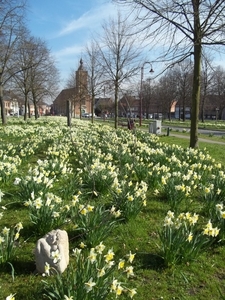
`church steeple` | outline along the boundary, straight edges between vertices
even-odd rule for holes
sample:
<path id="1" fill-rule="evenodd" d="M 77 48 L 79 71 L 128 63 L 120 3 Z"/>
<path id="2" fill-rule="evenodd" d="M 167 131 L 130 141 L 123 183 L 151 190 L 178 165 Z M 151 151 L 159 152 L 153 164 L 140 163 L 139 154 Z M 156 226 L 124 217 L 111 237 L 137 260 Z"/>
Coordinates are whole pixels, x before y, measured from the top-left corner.
<path id="1" fill-rule="evenodd" d="M 76 87 L 79 95 L 87 95 L 88 91 L 87 90 L 88 72 L 84 69 L 82 57 L 80 60 L 80 64 L 78 70 L 76 72 Z"/>
<path id="2" fill-rule="evenodd" d="M 78 69 L 79 70 L 84 70 L 83 67 L 83 61 L 81 57 L 80 61 L 80 65 Z"/>

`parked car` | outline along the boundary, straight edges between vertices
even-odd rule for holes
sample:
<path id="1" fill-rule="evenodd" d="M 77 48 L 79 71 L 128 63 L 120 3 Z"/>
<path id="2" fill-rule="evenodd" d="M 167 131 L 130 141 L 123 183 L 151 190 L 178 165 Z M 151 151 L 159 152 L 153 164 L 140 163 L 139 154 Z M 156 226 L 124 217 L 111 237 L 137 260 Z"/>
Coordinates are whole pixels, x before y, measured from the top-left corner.
<path id="1" fill-rule="evenodd" d="M 87 118 L 91 117 L 91 114 L 87 113 L 83 113 L 82 116 L 82 117 Z"/>
<path id="2" fill-rule="evenodd" d="M 92 113 L 84 113 L 83 112 L 82 117 L 87 118 L 91 118 L 92 117 Z M 93 116 L 96 117 L 96 115 Z"/>

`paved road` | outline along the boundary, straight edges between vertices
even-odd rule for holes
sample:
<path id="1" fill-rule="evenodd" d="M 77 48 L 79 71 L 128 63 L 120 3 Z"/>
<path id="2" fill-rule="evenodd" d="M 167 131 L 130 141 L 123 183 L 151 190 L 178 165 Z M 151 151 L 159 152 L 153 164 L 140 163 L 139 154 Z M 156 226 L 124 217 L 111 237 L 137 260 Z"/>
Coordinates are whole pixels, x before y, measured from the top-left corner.
<path id="1" fill-rule="evenodd" d="M 198 129 L 199 134 L 204 135 L 206 135 L 210 136 L 211 135 L 220 137 L 219 136 L 224 136 L 225 138 L 225 132 L 223 131 L 214 130 L 204 129 Z M 183 138 L 190 139 L 190 137 L 191 136 L 187 135 L 176 134 L 176 133 L 178 129 L 180 133 L 181 132 L 185 129 L 188 131 L 190 131 L 190 129 L 189 128 L 171 127 L 169 127 L 169 128 L 173 130 L 169 132 L 170 136 L 173 136 Z M 207 139 L 207 137 L 199 137 L 199 141 L 215 144 L 225 145 L 225 141 L 218 141 Z M 168 128 L 168 126 L 161 126 L 165 129 Z"/>
<path id="2" fill-rule="evenodd" d="M 198 129 L 199 134 L 211 135 L 220 136 L 225 136 L 225 131 L 214 130 L 206 129 Z M 187 132 L 190 131 L 190 128 L 180 127 L 163 126 L 161 127 L 165 129 L 169 127 L 170 129 L 181 132 L 185 129 Z"/>
<path id="3" fill-rule="evenodd" d="M 212 140 L 205 138 L 199 138 L 199 142 L 200 141 L 208 143 L 216 144 L 225 145 L 225 142 Z M 170 136 L 172 136 L 180 138 L 190 139 L 190 136 L 186 135 L 177 134 L 172 132 L 170 132 Z"/>

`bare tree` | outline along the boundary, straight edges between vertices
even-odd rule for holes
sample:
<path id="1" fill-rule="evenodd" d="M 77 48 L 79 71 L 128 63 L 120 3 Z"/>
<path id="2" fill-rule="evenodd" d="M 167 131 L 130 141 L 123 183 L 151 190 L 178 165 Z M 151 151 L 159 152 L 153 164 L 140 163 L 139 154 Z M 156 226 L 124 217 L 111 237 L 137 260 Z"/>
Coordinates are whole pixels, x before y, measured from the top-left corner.
<path id="1" fill-rule="evenodd" d="M 76 114 L 75 109 L 76 111 L 76 106 L 79 106 L 80 110 L 80 120 L 82 117 L 82 109 L 81 105 L 82 105 L 81 101 L 82 95 L 78 95 L 76 89 L 76 72 L 75 68 L 71 68 L 66 84 L 66 89 L 71 89 L 72 91 L 70 94 L 70 98 L 68 99 L 71 103 L 72 107 L 71 108 L 71 114 L 74 118 Z M 82 84 L 82 82 L 79 83 Z"/>
<path id="2" fill-rule="evenodd" d="M 142 91 L 142 95 L 139 96 L 142 96 L 143 107 L 142 109 L 144 115 L 145 113 L 147 120 L 149 117 L 149 115 L 151 111 L 151 106 L 153 98 L 154 90 L 154 88 L 152 80 L 149 78 L 143 82 Z"/>
<path id="3" fill-rule="evenodd" d="M 158 91 L 159 93 L 162 110 L 162 114 L 167 116 L 170 121 L 171 119 L 171 109 L 174 104 L 174 102 L 176 102 L 177 91 L 177 87 L 176 76 L 174 72 L 174 70 L 169 70 L 165 75 L 160 78 L 158 85 Z"/>
<path id="4" fill-rule="evenodd" d="M 47 47 L 45 42 L 39 38 L 31 37 L 28 32 L 24 37 L 24 39 L 19 43 L 17 54 L 15 58 L 19 66 L 20 64 L 20 72 L 16 73 L 13 77 L 14 82 L 15 86 L 19 92 L 23 94 L 25 100 L 24 103 L 25 112 L 24 113 L 24 120 L 27 120 L 27 115 L 31 116 L 30 113 L 30 104 L 29 99 L 34 105 L 35 118 L 38 118 L 38 103 L 42 102 L 48 98 L 54 97 L 57 90 L 57 85 L 59 81 L 59 75 L 58 71 L 55 66 L 53 57 L 52 59 L 49 49 Z"/>
<path id="5" fill-rule="evenodd" d="M 67 89 L 74 88 L 76 85 L 76 73 L 75 68 L 71 68 L 69 75 L 66 82 L 66 87 Z"/>
<path id="6" fill-rule="evenodd" d="M 225 44 L 225 24 L 224 20 L 225 16 L 225 0 L 217 0 L 213 1 L 209 0 L 194 0 L 190 1 L 182 0 L 178 1 L 174 0 L 170 0 L 166 1 L 162 0 L 154 1 L 156 0 L 114 0 L 114 1 L 127 4 L 138 13 L 136 20 L 140 30 L 144 30 L 146 34 L 145 38 L 148 38 L 150 43 L 154 40 L 162 45 L 163 40 L 166 51 L 163 53 L 164 59 L 168 59 L 171 63 L 179 62 L 193 54 L 194 59 L 193 82 L 192 97 L 190 143 L 190 147 L 198 147 L 198 124 L 199 116 L 201 63 L 202 51 L 203 47 L 213 46 L 216 51 L 217 46 Z"/>
<path id="7" fill-rule="evenodd" d="M 185 121 L 186 119 L 186 111 L 188 108 L 188 112 L 191 113 L 191 101 L 192 87 L 191 89 L 193 78 L 192 79 L 193 73 L 193 63 L 187 60 L 184 60 L 184 61 L 177 64 L 174 71 L 175 73 L 175 78 L 177 89 L 177 97 L 179 109 L 179 119 Z"/>
<path id="8" fill-rule="evenodd" d="M 201 81 L 201 92 L 200 107 L 200 111 L 201 121 L 204 122 L 205 120 L 205 108 L 210 92 L 212 89 L 213 71 L 209 57 L 208 57 L 204 55 L 202 60 L 202 64 Z"/>
<path id="9" fill-rule="evenodd" d="M 2 124 L 6 124 L 7 121 L 5 113 L 5 109 L 3 95 L 3 87 L 8 80 L 12 77 L 12 68 L 15 69 L 16 62 L 12 58 L 17 47 L 18 42 L 20 38 L 24 28 L 23 23 L 25 12 L 25 1 L 21 0 L 7 0 L 1 1 L 0 18 L 0 103 Z M 16 72 L 19 72 L 18 68 Z"/>
<path id="10" fill-rule="evenodd" d="M 114 87 L 115 123 L 115 128 L 119 127 L 118 126 L 118 103 L 119 91 L 122 84 L 130 79 L 140 68 L 136 61 L 140 54 L 140 51 L 137 44 L 138 42 L 136 37 L 132 35 L 133 31 L 133 26 L 130 25 L 127 20 L 123 20 L 120 13 L 118 13 L 117 19 L 109 19 L 103 23 L 103 35 L 100 40 L 100 43 L 97 43 L 102 58 L 101 62 L 104 70 L 105 80 L 107 84 Z"/>
<path id="11" fill-rule="evenodd" d="M 213 77 L 212 76 L 211 94 L 214 96 L 211 96 L 210 102 L 214 104 L 211 104 L 211 107 L 215 109 L 215 112 L 216 118 L 221 118 L 222 112 L 224 110 L 225 106 L 225 70 L 221 67 L 217 67 L 214 71 L 212 75 Z"/>
<path id="12" fill-rule="evenodd" d="M 35 118 L 39 117 L 38 108 L 38 104 L 48 100 L 49 99 L 53 99 L 58 91 L 57 87 L 59 82 L 59 73 L 55 65 L 54 58 L 51 56 L 50 51 L 47 47 L 45 42 L 40 39 L 36 39 L 36 44 L 34 56 L 33 65 L 30 69 L 31 89 L 31 95 L 32 95 L 31 99 L 34 105 L 35 111 Z"/>
<path id="13" fill-rule="evenodd" d="M 94 121 L 94 111 L 95 97 L 100 94 L 104 88 L 103 71 L 102 64 L 101 66 L 100 59 L 100 53 L 98 44 L 93 40 L 92 40 L 90 44 L 86 48 L 86 66 L 88 71 L 89 77 L 89 86 L 88 84 L 89 93 L 91 96 L 91 106 L 92 120 L 92 124 Z"/>

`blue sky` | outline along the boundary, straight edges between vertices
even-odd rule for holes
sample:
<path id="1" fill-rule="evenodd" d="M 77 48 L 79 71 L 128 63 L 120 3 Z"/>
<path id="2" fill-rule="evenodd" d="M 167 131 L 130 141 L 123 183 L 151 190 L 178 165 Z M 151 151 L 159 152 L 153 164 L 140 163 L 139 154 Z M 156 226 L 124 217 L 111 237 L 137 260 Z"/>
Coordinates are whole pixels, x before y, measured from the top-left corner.
<path id="1" fill-rule="evenodd" d="M 56 61 L 56 65 L 59 70 L 61 77 L 61 83 L 60 87 L 64 88 L 71 71 L 78 68 L 80 59 L 85 52 L 85 47 L 92 34 L 96 38 L 101 32 L 101 24 L 111 16 L 117 16 L 117 6 L 111 2 L 113 0 L 27 0 L 29 7 L 28 13 L 27 15 L 28 21 L 27 25 L 31 32 L 31 35 L 38 37 L 46 41 L 48 46 Z M 225 63 L 224 55 L 221 56 L 217 55 L 213 57 L 214 65 L 220 65 L 224 67 Z M 151 57 L 151 62 L 156 54 L 147 47 L 146 52 L 147 57 Z M 160 69 L 159 66 L 153 66 L 154 70 Z M 120 11 L 122 8 L 120 5 L 119 7 Z"/>
<path id="2" fill-rule="evenodd" d="M 111 0 L 28 0 L 29 9 L 27 16 L 28 21 L 27 25 L 32 35 L 40 38 L 46 41 L 48 46 L 56 60 L 56 65 L 60 72 L 61 78 L 62 80 L 61 87 L 65 87 L 65 83 L 72 69 L 77 69 L 81 57 L 84 52 L 85 47 L 92 34 L 100 33 L 102 22 L 110 16 L 117 14 L 117 9 Z"/>

